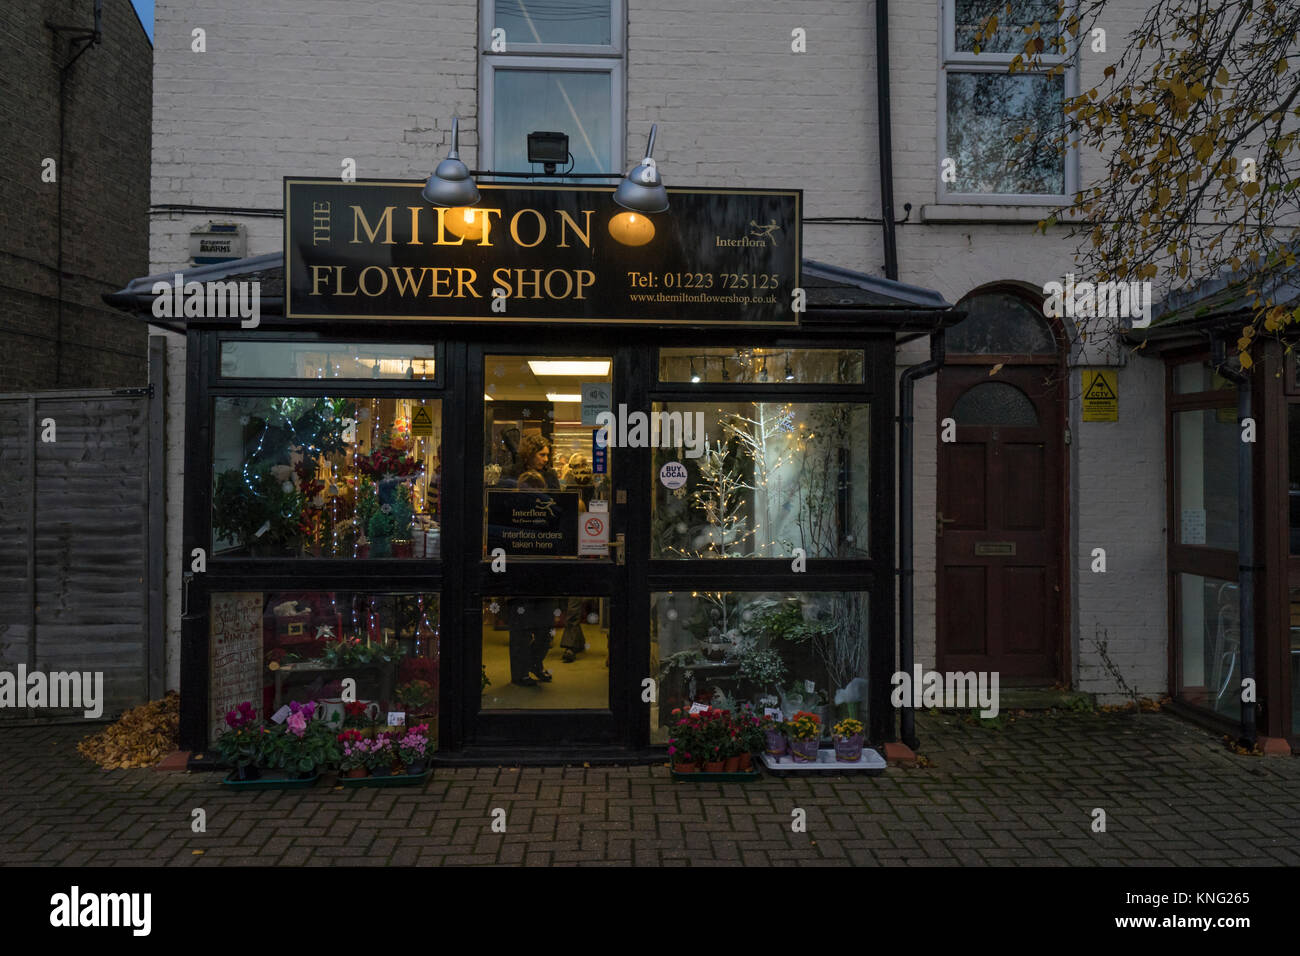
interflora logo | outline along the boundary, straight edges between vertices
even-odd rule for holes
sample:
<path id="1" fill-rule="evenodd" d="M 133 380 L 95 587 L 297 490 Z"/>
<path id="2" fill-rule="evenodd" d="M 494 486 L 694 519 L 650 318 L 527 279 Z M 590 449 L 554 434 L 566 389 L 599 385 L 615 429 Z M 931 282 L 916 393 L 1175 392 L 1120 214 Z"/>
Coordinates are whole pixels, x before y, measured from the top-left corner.
<path id="1" fill-rule="evenodd" d="M 745 236 L 730 238 L 715 235 L 715 247 L 774 247 L 780 245 L 776 234 L 780 231 L 781 227 L 774 219 L 765 224 L 760 224 L 751 219 L 749 223 L 749 231 Z"/>

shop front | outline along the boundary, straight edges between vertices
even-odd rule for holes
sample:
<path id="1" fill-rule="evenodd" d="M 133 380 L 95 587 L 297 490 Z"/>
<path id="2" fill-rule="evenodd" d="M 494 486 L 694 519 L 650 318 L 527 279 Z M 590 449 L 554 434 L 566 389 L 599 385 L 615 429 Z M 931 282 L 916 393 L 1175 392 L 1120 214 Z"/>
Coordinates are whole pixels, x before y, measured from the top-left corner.
<path id="1" fill-rule="evenodd" d="M 661 755 L 670 710 L 699 701 L 859 714 L 874 741 L 895 739 L 889 677 L 895 669 L 894 355 L 899 336 L 923 336 L 952 321 L 953 311 L 937 294 L 801 259 L 798 191 L 670 190 L 672 209 L 651 223 L 651 236 L 619 234 L 609 192 L 565 186 L 485 189 L 478 222 L 421 202 L 418 183 L 355 183 L 286 181 L 286 254 L 191 271 L 183 282 L 260 282 L 263 311 L 256 325 L 203 315 L 173 321 L 186 337 L 184 607 L 180 653 L 183 746 L 202 752 L 230 710 L 246 699 L 271 714 L 292 701 L 318 700 L 389 723 L 430 723 L 443 761 L 640 759 Z M 152 312 L 153 277 L 134 281 L 115 301 Z"/>

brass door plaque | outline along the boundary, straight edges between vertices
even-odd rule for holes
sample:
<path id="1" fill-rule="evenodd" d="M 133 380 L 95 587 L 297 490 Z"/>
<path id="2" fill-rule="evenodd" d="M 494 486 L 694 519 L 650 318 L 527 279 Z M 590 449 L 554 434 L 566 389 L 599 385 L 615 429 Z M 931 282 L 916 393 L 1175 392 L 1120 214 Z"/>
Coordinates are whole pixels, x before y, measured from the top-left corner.
<path id="1" fill-rule="evenodd" d="M 976 556 L 1016 556 L 1016 546 L 1015 542 L 986 541 L 984 542 L 976 542 L 974 546 L 974 552 Z"/>

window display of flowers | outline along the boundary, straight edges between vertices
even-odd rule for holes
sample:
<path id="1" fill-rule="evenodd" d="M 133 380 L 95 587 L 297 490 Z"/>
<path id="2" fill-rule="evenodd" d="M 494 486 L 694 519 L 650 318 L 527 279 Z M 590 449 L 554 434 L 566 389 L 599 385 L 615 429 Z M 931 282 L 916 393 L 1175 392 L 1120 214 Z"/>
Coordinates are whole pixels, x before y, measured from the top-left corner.
<path id="1" fill-rule="evenodd" d="M 397 753 L 408 774 L 413 775 L 423 774 L 428 764 L 430 745 L 428 737 L 428 724 L 420 724 L 409 729 L 397 742 Z"/>
<path id="2" fill-rule="evenodd" d="M 785 731 L 793 757 L 797 761 L 815 762 L 817 758 L 818 746 L 821 734 L 821 722 L 817 715 L 807 711 L 798 711 L 785 725 Z"/>
<path id="3" fill-rule="evenodd" d="M 865 728 L 862 722 L 854 718 L 845 718 L 833 726 L 832 730 L 837 762 L 856 762 L 860 760 L 862 755 Z"/>

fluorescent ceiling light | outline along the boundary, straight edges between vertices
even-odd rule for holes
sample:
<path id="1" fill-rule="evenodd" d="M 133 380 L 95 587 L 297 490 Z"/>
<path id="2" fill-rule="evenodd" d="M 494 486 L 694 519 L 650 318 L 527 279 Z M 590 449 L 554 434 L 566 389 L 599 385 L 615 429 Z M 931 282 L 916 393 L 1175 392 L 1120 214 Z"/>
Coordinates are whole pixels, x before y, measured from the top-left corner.
<path id="1" fill-rule="evenodd" d="M 581 394 L 569 394 L 563 393 L 549 392 L 545 394 L 548 401 L 555 402 L 580 403 L 582 399 Z"/>
<path id="2" fill-rule="evenodd" d="M 583 376 L 602 377 L 608 375 L 611 364 L 610 360 L 578 361 L 573 360 L 529 360 L 529 365 L 534 375 L 539 376 Z"/>

